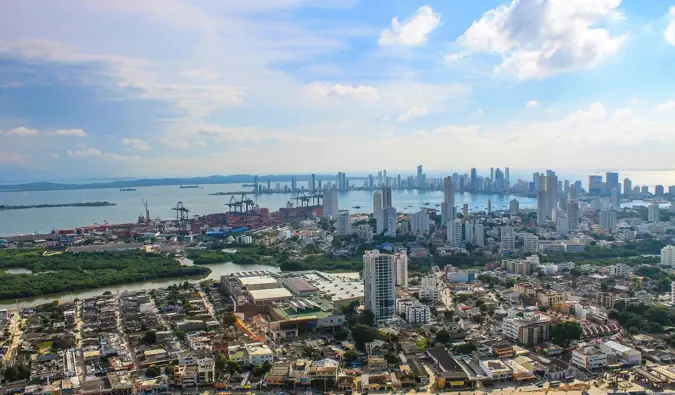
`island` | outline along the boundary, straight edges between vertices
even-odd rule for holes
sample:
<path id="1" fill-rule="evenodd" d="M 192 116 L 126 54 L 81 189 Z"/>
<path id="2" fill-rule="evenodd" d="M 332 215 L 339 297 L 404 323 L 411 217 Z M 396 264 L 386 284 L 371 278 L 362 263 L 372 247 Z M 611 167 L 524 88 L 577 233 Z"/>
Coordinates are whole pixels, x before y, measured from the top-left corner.
<path id="1" fill-rule="evenodd" d="M 102 207 L 115 206 L 118 204 L 105 201 L 99 202 L 93 202 L 75 203 L 53 204 L 44 204 L 22 205 L 0 205 L 0 211 L 9 210 L 21 210 L 25 209 L 46 208 L 74 207 Z"/>
<path id="2" fill-rule="evenodd" d="M 65 252 L 46 256 L 42 249 L 9 249 L 0 251 L 0 300 L 9 300 L 100 288 L 122 284 L 160 279 L 181 278 L 196 276 L 205 276 L 211 273 L 210 268 L 198 266 L 183 266 L 173 257 L 169 255 L 138 251 L 75 253 Z M 31 270 L 34 274 L 8 274 L 3 271 L 11 268 L 23 268 Z"/>

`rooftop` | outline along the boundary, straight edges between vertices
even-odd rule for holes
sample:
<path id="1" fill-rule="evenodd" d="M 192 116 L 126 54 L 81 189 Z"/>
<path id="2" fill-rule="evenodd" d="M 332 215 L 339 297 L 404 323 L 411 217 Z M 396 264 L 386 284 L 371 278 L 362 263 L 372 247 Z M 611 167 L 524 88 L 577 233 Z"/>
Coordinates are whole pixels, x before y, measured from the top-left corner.
<path id="1" fill-rule="evenodd" d="M 262 300 L 270 299 L 291 298 L 292 294 L 285 288 L 270 288 L 272 289 L 253 290 L 249 291 L 252 298 L 257 301 Z"/>
<path id="2" fill-rule="evenodd" d="M 244 286 L 251 285 L 277 284 L 277 280 L 270 276 L 254 276 L 250 277 L 240 277 L 239 280 Z"/>

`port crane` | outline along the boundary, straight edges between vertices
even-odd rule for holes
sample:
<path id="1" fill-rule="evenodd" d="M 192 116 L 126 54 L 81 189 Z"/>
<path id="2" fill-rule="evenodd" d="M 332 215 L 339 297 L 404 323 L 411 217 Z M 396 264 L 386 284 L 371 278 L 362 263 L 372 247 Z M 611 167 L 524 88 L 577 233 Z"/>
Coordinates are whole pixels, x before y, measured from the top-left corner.
<path id="1" fill-rule="evenodd" d="M 240 199 L 237 199 L 235 196 L 231 196 L 229 203 L 224 204 L 228 207 L 230 212 L 235 213 L 239 213 L 243 214 L 248 212 L 255 208 L 256 205 L 254 201 L 243 192 Z"/>
<path id="2" fill-rule="evenodd" d="M 290 198 L 296 201 L 296 207 L 305 207 L 318 206 L 322 205 L 323 194 L 316 194 L 308 195 L 303 191 L 298 191 L 296 197 Z"/>
<path id="3" fill-rule="evenodd" d="M 183 203 L 182 202 L 178 202 L 176 206 L 177 207 L 172 208 L 172 210 L 176 211 L 176 221 L 177 221 L 180 228 L 184 228 L 187 224 L 188 219 L 190 210 L 184 207 Z"/>

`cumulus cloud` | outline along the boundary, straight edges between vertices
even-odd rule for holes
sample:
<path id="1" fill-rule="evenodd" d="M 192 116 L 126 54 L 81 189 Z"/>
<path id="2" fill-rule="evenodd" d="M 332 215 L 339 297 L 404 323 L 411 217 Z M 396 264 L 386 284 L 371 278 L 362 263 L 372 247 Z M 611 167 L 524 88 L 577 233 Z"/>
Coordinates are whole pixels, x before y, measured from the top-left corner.
<path id="1" fill-rule="evenodd" d="M 675 100 L 673 101 L 669 101 L 661 104 L 656 107 L 656 110 L 660 112 L 668 112 L 674 110 L 675 110 Z"/>
<path id="2" fill-rule="evenodd" d="M 425 108 L 417 107 L 412 107 L 404 113 L 400 115 L 397 119 L 400 122 L 404 122 L 412 119 L 415 118 L 427 115 L 429 112 L 429 110 Z"/>
<path id="3" fill-rule="evenodd" d="M 47 132 L 48 135 L 59 136 L 69 136 L 80 137 L 84 137 L 87 135 L 86 132 L 81 129 L 61 129 L 51 132 Z"/>
<path id="4" fill-rule="evenodd" d="M 66 153 L 67 156 L 75 158 L 81 158 L 98 157 L 106 159 L 116 160 L 137 159 L 141 158 L 137 155 L 128 156 L 115 153 L 106 153 L 94 148 L 84 148 L 86 149 L 72 150 L 67 150 Z"/>
<path id="5" fill-rule="evenodd" d="M 670 7 L 667 15 L 668 19 L 668 24 L 664 31 L 664 37 L 668 44 L 675 46 L 675 6 Z"/>
<path id="6" fill-rule="evenodd" d="M 478 20 L 474 22 L 457 41 L 470 52 L 495 54 L 502 57 L 502 63 L 494 70 L 498 72 L 514 72 L 519 79 L 543 78 L 564 71 L 593 67 L 608 56 L 616 53 L 626 39 L 625 35 L 613 36 L 608 29 L 595 26 L 618 15 L 618 8 L 623 0 L 541 0 L 535 1 L 514 0 L 508 5 L 501 5 L 494 9 L 488 11 Z"/>
<path id="7" fill-rule="evenodd" d="M 122 138 L 122 143 L 127 146 L 130 146 L 138 150 L 145 151 L 150 150 L 150 148 L 148 144 L 144 140 L 135 138 Z"/>
<path id="8" fill-rule="evenodd" d="M 419 46 L 426 43 L 428 35 L 439 27 L 441 20 L 440 14 L 434 12 L 430 6 L 421 6 L 416 12 L 401 23 L 397 16 L 392 19 L 391 28 L 383 30 L 377 43 L 382 46 Z"/>
<path id="9" fill-rule="evenodd" d="M 531 100 L 527 102 L 525 106 L 527 108 L 534 108 L 539 107 L 539 105 L 538 101 L 534 100 Z"/>
<path id="10" fill-rule="evenodd" d="M 39 134 L 38 130 L 24 127 L 17 127 L 7 132 L 7 135 L 24 136 L 33 136 Z"/>
<path id="11" fill-rule="evenodd" d="M 354 98 L 356 99 L 370 101 L 378 99 L 379 95 L 379 91 L 375 87 L 363 85 L 357 85 L 353 86 L 340 84 L 333 84 L 322 82 L 315 82 L 308 85 L 306 88 L 311 95 L 317 96 L 341 98 Z"/>
<path id="12" fill-rule="evenodd" d="M 184 149 L 188 149 L 196 147 L 200 147 L 202 148 L 208 146 L 204 141 L 200 140 L 193 141 L 189 142 L 185 140 L 181 139 L 169 139 L 163 138 L 158 141 L 168 146 L 175 148 Z"/>

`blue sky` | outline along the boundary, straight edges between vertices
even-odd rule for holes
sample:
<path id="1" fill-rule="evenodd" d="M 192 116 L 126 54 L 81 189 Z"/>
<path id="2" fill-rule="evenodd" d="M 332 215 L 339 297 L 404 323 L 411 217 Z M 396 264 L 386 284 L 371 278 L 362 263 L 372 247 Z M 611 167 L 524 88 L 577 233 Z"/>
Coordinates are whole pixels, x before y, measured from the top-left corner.
<path id="1" fill-rule="evenodd" d="M 419 162 L 431 172 L 464 171 L 470 167 L 489 167 L 578 169 L 617 168 L 645 169 L 671 167 L 675 132 L 675 8 L 665 0 L 474 0 L 470 1 L 352 0 L 260 0 L 245 2 L 225 0 L 117 0 L 113 2 L 5 0 L 0 18 L 0 180 L 141 176 L 170 176 L 245 173 L 356 172 L 386 168 L 412 173 Z"/>

